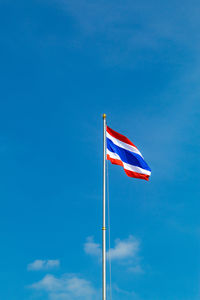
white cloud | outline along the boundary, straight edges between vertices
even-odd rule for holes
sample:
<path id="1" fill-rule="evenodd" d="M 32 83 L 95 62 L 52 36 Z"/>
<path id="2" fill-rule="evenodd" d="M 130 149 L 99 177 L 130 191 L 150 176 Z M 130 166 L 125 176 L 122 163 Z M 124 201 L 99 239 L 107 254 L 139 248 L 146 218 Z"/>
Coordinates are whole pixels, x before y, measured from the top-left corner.
<path id="1" fill-rule="evenodd" d="M 92 283 L 88 280 L 78 275 L 74 274 L 64 274 L 58 277 L 51 274 L 48 274 L 39 281 L 34 283 L 29 287 L 37 293 L 46 295 L 49 300 L 100 300 L 101 296 L 100 290 L 94 287 Z M 144 273 L 139 263 L 140 260 L 138 254 L 140 246 L 140 242 L 134 237 L 131 235 L 126 239 L 122 240 L 116 238 L 114 247 L 110 249 L 107 253 L 107 258 L 110 254 L 111 259 L 118 262 L 122 263 L 124 268 L 125 263 L 127 270 L 133 273 Z M 101 245 L 94 242 L 94 237 L 88 237 L 84 245 L 84 249 L 85 253 L 95 257 L 101 261 Z M 42 261 L 44 260 L 37 260 L 28 266 L 28 270 L 39 270 L 47 268 L 54 263 L 50 260 Z M 116 285 L 113 286 L 113 291 L 116 297 L 122 293 L 124 298 L 138 299 L 138 298 L 134 291 L 128 291 L 121 289 Z"/>
<path id="2" fill-rule="evenodd" d="M 50 269 L 56 268 L 60 266 L 60 261 L 58 260 L 35 260 L 35 261 L 29 264 L 28 263 L 27 269 L 30 271 L 49 270 Z"/>
<path id="3" fill-rule="evenodd" d="M 107 259 L 111 258 L 111 261 L 117 262 L 127 266 L 127 271 L 137 274 L 142 274 L 145 272 L 140 264 L 139 249 L 140 251 L 140 242 L 136 238 L 131 235 L 126 239 L 122 240 L 120 239 L 116 239 L 115 242 L 115 246 L 109 250 L 107 252 Z M 100 244 L 94 242 L 94 241 L 93 237 L 88 237 L 84 245 L 84 249 L 85 253 L 98 258 L 100 262 L 101 258 L 101 248 Z"/>
<path id="4" fill-rule="evenodd" d="M 107 253 L 107 257 L 109 257 L 113 260 L 123 260 L 131 258 L 136 257 L 139 250 L 139 246 L 140 244 L 138 240 L 131 235 L 130 234 L 129 238 L 123 240 L 119 239 L 116 239 L 114 248 L 111 248 Z M 101 248 L 100 244 L 94 242 L 94 241 L 93 237 L 88 237 L 85 244 L 84 245 L 84 249 L 85 253 L 90 255 L 99 257 L 100 259 L 101 253 Z"/>
<path id="5" fill-rule="evenodd" d="M 89 300 L 98 299 L 98 291 L 92 286 L 91 282 L 85 279 L 79 277 L 73 274 L 66 274 L 58 278 L 50 274 L 47 274 L 42 280 L 31 285 L 30 288 L 31 288 L 37 291 L 42 291 L 48 295 L 50 300 Z"/>
<path id="6" fill-rule="evenodd" d="M 120 239 L 116 239 L 115 242 L 115 246 L 108 251 L 107 252 L 107 257 L 112 259 L 110 260 L 120 261 L 129 260 L 134 258 L 135 260 L 138 258 L 138 254 L 140 245 L 140 243 L 136 238 L 131 235 L 126 239 L 122 240 Z M 94 238 L 92 237 L 88 237 L 84 245 L 84 249 L 87 254 L 98 257 L 99 259 L 101 256 L 101 248 L 100 244 L 94 242 Z"/>
<path id="7" fill-rule="evenodd" d="M 122 260 L 131 258 L 136 257 L 137 254 L 139 250 L 139 241 L 135 238 L 133 236 L 129 236 L 129 238 L 124 240 L 116 239 L 115 243 L 115 247 L 110 249 L 109 253 L 108 251 L 108 257 L 109 255 L 112 260 Z"/>
<path id="8" fill-rule="evenodd" d="M 92 237 L 88 237 L 86 243 L 84 245 L 84 250 L 86 254 L 92 255 L 100 257 L 101 253 L 101 248 L 100 244 L 98 244 L 94 242 L 94 238 Z"/>

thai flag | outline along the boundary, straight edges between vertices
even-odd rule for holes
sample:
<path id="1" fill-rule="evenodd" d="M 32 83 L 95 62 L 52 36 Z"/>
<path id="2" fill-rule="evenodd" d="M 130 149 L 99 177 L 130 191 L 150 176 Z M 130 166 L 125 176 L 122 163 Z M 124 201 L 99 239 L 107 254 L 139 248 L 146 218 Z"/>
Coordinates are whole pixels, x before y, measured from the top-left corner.
<path id="1" fill-rule="evenodd" d="M 112 164 L 123 166 L 125 173 L 130 177 L 138 178 L 146 180 L 148 180 L 150 175 L 151 175 L 151 170 L 150 168 L 144 160 L 143 156 L 142 155 L 135 145 L 126 137 L 118 133 L 107 126 L 106 129 L 107 151 L 107 160 L 110 160 Z"/>

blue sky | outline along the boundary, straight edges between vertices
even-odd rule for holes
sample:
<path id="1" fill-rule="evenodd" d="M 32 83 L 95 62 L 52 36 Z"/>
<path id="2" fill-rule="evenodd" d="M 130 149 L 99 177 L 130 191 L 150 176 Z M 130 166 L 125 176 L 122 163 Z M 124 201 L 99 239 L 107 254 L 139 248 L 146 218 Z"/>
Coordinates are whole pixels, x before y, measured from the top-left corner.
<path id="1" fill-rule="evenodd" d="M 112 284 L 113 300 L 197 300 L 200 296 L 200 242 L 199 164 L 200 66 L 199 18 L 200 6 L 198 1 L 170 1 L 124 0 L 95 1 L 89 0 L 36 0 L 24 1 L 0 0 L 0 56 L 1 74 L 0 105 L 0 245 L 0 300 L 99 300 L 101 293 L 101 260 L 100 255 L 101 241 L 102 175 L 102 113 L 107 113 L 109 127 L 129 137 L 139 148 L 152 170 L 152 176 L 149 182 L 128 178 L 120 166 L 108 165 L 111 228 Z"/>

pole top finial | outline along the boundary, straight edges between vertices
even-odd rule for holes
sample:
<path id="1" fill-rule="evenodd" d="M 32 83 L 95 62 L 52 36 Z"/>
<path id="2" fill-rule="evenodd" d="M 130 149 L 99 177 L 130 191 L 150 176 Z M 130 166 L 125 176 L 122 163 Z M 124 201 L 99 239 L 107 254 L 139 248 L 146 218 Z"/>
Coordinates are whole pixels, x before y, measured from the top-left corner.
<path id="1" fill-rule="evenodd" d="M 103 119 L 106 119 L 106 114 L 104 113 L 103 115 Z"/>

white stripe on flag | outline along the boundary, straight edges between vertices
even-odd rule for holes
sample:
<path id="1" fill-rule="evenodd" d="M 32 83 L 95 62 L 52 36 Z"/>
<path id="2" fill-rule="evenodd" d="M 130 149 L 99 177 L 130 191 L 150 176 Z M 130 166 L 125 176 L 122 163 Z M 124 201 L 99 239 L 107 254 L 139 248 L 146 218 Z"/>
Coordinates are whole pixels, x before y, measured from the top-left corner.
<path id="1" fill-rule="evenodd" d="M 139 150 L 135 147 L 126 143 L 123 142 L 117 139 L 112 136 L 107 132 L 106 131 L 106 136 L 116 145 L 124 149 L 135 153 L 141 155 L 139 156 L 143 157 Z"/>
<path id="2" fill-rule="evenodd" d="M 111 158 L 116 159 L 121 161 L 121 159 L 118 154 L 115 153 L 110 151 L 107 149 L 107 153 Z"/>
<path id="3" fill-rule="evenodd" d="M 150 176 L 151 174 L 151 172 L 147 170 L 143 169 L 139 167 L 128 164 L 127 164 L 123 162 L 124 168 L 124 169 L 138 173 L 148 175 Z"/>

